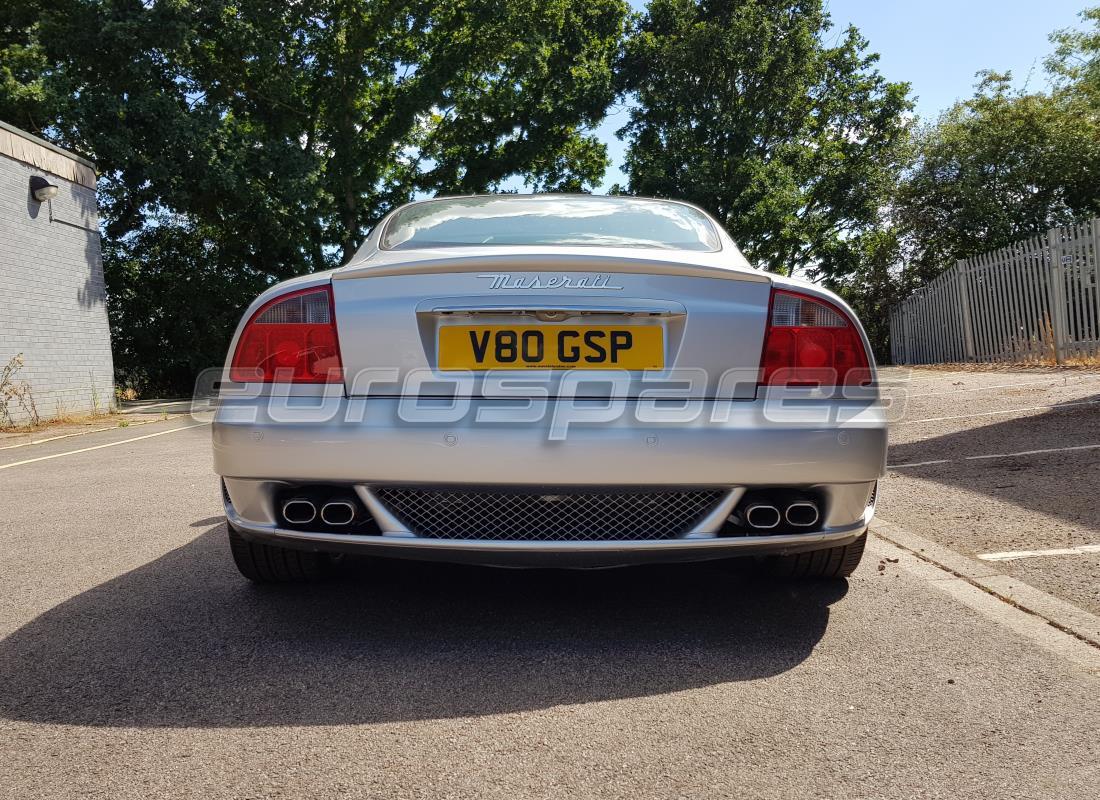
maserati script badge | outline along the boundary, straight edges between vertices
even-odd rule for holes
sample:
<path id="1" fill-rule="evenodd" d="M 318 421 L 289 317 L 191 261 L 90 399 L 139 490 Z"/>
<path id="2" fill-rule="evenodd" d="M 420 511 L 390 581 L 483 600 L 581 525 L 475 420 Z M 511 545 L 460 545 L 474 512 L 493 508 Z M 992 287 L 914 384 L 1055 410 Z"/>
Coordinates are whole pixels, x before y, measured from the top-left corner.
<path id="1" fill-rule="evenodd" d="M 515 277 L 508 273 L 490 273 L 477 276 L 492 281 L 489 288 L 493 290 L 540 290 L 574 289 L 597 290 L 622 290 L 623 286 L 611 284 L 611 275 L 606 274 L 586 275 L 566 275 L 562 274 L 545 277 L 541 275 Z"/>

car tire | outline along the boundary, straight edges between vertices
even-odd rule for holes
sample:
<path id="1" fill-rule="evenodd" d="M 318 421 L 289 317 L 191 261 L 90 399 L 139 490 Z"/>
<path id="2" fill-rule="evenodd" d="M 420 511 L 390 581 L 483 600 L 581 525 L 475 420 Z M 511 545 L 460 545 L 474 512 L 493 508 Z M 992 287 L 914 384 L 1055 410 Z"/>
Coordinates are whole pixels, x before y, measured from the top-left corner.
<path id="1" fill-rule="evenodd" d="M 771 574 L 781 577 L 798 578 L 847 578 L 853 573 L 860 563 L 866 544 L 867 536 L 865 532 L 856 540 L 846 545 L 813 551 L 769 558 L 767 562 Z"/>
<path id="2" fill-rule="evenodd" d="M 300 583 L 320 580 L 329 574 L 331 562 L 327 554 L 279 547 L 248 540 L 233 528 L 229 527 L 229 542 L 234 561 L 240 573 L 247 579 L 256 583 Z"/>

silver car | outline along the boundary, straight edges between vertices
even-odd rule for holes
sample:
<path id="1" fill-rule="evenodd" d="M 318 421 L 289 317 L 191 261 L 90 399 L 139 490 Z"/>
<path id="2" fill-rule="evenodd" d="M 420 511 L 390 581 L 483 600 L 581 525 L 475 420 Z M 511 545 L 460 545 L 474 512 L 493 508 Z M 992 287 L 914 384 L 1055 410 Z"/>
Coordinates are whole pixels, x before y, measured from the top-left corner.
<path id="1" fill-rule="evenodd" d="M 382 220 L 347 266 L 286 281 L 264 292 L 246 311 L 231 343 L 213 426 L 214 463 L 222 483 L 232 553 L 242 574 L 255 581 L 306 580 L 325 574 L 335 554 L 352 553 L 501 565 L 591 567 L 755 555 L 783 574 L 846 577 L 859 563 L 886 458 L 887 433 L 871 351 L 859 322 L 841 299 L 817 286 L 753 269 L 719 224 L 695 206 L 666 200 L 568 195 L 489 195 L 437 199 L 405 205 Z"/>

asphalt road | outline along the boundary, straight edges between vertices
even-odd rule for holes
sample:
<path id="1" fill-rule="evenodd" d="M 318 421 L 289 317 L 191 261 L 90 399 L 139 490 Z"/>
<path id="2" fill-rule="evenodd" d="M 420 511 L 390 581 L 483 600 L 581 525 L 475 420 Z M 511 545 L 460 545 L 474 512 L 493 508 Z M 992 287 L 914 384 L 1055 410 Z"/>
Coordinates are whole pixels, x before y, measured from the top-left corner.
<path id="1" fill-rule="evenodd" d="M 1036 550 L 1053 550 L 1100 544 L 1100 373 L 1093 371 L 1028 370 L 961 373 L 918 370 L 908 374 L 896 371 L 908 402 L 891 431 L 890 465 L 878 512 L 883 517 L 967 555 Z M 997 569 L 1100 615 L 1100 553 L 1018 559 L 994 563 Z"/>
<path id="2" fill-rule="evenodd" d="M 803 584 L 766 581 L 747 568 L 713 564 L 592 572 L 529 572 L 400 563 L 356 564 L 330 586 L 256 589 L 238 577 L 229 557 L 206 427 L 177 419 L 0 451 L 0 794 L 0 798 L 132 797 L 551 797 L 1086 798 L 1100 785 L 1100 650 L 879 538 L 850 582 Z M 966 390 L 1048 377 L 1048 373 L 950 375 L 919 373 L 910 383 L 907 415 L 896 427 L 891 463 L 951 462 L 890 470 L 880 505 L 883 518 L 964 555 L 1098 541 L 1099 450 L 966 461 L 971 456 L 1100 443 L 1100 406 L 1071 405 L 1100 397 L 1100 375 L 1055 373 L 1040 398 L 1025 388 Z M 1021 558 L 992 565 L 1084 610 L 1095 602 L 1095 556 Z"/>

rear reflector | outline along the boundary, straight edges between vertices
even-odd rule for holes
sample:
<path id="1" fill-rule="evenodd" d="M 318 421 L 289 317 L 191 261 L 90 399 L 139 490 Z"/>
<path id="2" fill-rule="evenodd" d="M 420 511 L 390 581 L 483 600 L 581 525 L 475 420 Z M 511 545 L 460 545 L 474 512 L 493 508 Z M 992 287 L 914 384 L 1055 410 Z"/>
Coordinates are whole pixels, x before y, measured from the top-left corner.
<path id="1" fill-rule="evenodd" d="M 240 382 L 287 383 L 341 383 L 343 378 L 330 286 L 291 292 L 271 300 L 255 312 L 241 333 L 231 364 L 230 380 Z"/>
<path id="2" fill-rule="evenodd" d="M 762 384 L 767 385 L 812 385 L 816 386 L 861 385 L 870 381 L 869 361 L 858 329 L 842 310 L 824 300 L 784 290 L 773 290 L 769 320 L 762 360 Z"/>

